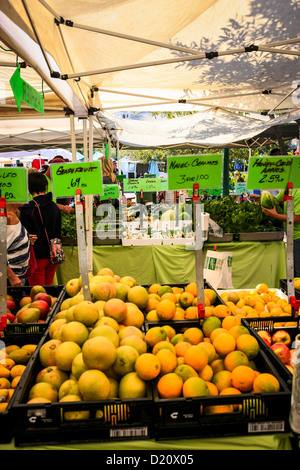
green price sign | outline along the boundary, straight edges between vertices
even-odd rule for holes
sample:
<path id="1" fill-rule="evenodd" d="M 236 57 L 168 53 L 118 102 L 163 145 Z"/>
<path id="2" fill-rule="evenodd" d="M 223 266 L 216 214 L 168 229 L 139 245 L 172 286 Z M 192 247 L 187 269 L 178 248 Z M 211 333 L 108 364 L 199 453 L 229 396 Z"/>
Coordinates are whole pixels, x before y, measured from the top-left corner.
<path id="1" fill-rule="evenodd" d="M 10 168 L 0 168 L 0 196 L 5 197 L 6 201 L 12 203 L 14 202 L 19 203 L 23 203 L 28 201 L 27 172 L 26 168 Z"/>
<path id="2" fill-rule="evenodd" d="M 193 184 L 198 183 L 200 188 L 221 188 L 222 168 L 222 157 L 221 153 L 216 155 L 200 155 L 168 157 L 167 165 L 168 179 L 168 190 L 177 190 L 184 189 L 186 190 L 193 189 Z"/>
<path id="3" fill-rule="evenodd" d="M 273 157 L 252 157 L 250 158 L 247 182 L 247 188 L 262 189 L 285 189 L 290 179 L 291 170 L 292 166 L 293 156 L 275 156 Z"/>
<path id="4" fill-rule="evenodd" d="M 117 184 L 104 184 L 103 187 L 104 192 L 103 196 L 102 194 L 99 196 L 105 200 L 110 198 L 114 199 L 119 198 L 119 189 Z"/>
<path id="5" fill-rule="evenodd" d="M 145 177 L 147 178 L 143 178 L 143 184 L 142 182 L 143 190 L 143 191 L 148 192 L 156 192 L 162 190 L 160 189 L 161 187 L 160 180 L 159 178 Z"/>
<path id="6" fill-rule="evenodd" d="M 246 189 L 247 183 L 245 182 L 236 182 L 235 185 L 235 194 L 238 195 L 245 193 L 246 193 Z"/>
<path id="7" fill-rule="evenodd" d="M 100 161 L 95 162 L 90 162 L 58 164 L 52 164 L 51 169 L 53 182 L 54 194 L 56 198 L 59 197 L 75 196 L 77 188 L 81 190 L 82 195 L 95 194 L 103 194 L 101 167 Z"/>
<path id="8" fill-rule="evenodd" d="M 142 190 L 143 188 L 142 178 L 131 178 L 127 179 L 127 178 L 123 180 L 123 184 L 124 192 L 138 192 Z"/>
<path id="9" fill-rule="evenodd" d="M 14 96 L 20 114 L 21 111 L 21 102 L 26 104 L 40 113 L 44 115 L 44 96 L 36 90 L 34 88 L 21 78 L 20 73 L 20 67 L 19 65 L 10 80 L 10 83 Z"/>
<path id="10" fill-rule="evenodd" d="M 299 189 L 300 187 L 300 156 L 293 156 L 292 159 L 292 163 L 290 177 L 290 182 L 293 183 L 293 188 L 295 189 Z"/>

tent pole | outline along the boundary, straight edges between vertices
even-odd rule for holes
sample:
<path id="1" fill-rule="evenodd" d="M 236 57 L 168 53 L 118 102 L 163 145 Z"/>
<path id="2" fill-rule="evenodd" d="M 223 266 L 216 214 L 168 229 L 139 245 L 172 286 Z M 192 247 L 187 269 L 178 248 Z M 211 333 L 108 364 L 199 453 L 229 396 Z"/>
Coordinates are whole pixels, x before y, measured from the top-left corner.
<path id="1" fill-rule="evenodd" d="M 86 219 L 86 232 L 87 254 L 87 258 L 88 272 L 93 274 L 93 195 L 89 195 L 91 194 L 85 196 L 86 211 L 85 215 Z M 92 114 L 89 118 L 89 156 L 88 160 L 92 162 L 93 160 L 93 117 Z M 87 131 L 85 136 L 86 146 L 87 151 Z"/>
<path id="2" fill-rule="evenodd" d="M 223 197 L 229 195 L 229 148 L 224 148 L 223 151 Z"/>
<path id="3" fill-rule="evenodd" d="M 72 162 L 76 163 L 76 148 L 75 135 L 75 131 L 74 116 L 72 113 L 70 116 L 70 121 L 71 139 L 72 157 Z"/>

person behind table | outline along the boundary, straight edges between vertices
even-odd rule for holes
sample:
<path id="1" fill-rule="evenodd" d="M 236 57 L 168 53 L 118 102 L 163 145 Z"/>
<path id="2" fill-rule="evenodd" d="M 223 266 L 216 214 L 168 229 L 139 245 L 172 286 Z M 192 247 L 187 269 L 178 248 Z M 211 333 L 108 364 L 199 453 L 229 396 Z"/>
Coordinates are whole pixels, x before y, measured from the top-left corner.
<path id="1" fill-rule="evenodd" d="M 24 226 L 21 223 L 19 219 L 19 210 L 20 204 L 7 203 L 6 207 L 7 223 L 7 284 L 11 286 L 22 286 L 23 284 L 21 278 L 26 272 L 29 264 L 30 248 L 30 242 L 28 233 Z"/>
<path id="2" fill-rule="evenodd" d="M 294 203 L 294 223 L 293 244 L 294 254 L 293 252 L 294 262 L 294 273 L 295 277 L 300 277 L 300 189 L 292 189 L 292 196 Z M 287 204 L 288 203 L 284 202 L 284 214 L 277 213 L 276 206 L 273 207 L 273 209 L 267 209 L 262 207 L 263 213 L 268 216 L 280 221 L 283 222 L 286 231 L 287 211 Z M 275 197 L 279 202 L 283 202 L 283 197 L 285 193 L 285 190 L 283 190 Z"/>
<path id="3" fill-rule="evenodd" d="M 101 167 L 102 179 L 103 184 L 117 184 L 117 180 L 116 175 L 114 172 L 113 164 L 112 160 L 109 157 L 103 156 L 98 159 L 101 163 Z M 119 207 L 119 200 L 117 199 L 112 199 L 111 201 L 107 199 L 102 199 L 101 195 L 99 198 L 98 196 L 98 205 L 101 204 L 105 204 L 111 202 L 114 207 L 117 208 Z"/>
<path id="4" fill-rule="evenodd" d="M 30 235 L 32 241 L 37 264 L 37 269 L 32 275 L 28 277 L 29 285 L 52 285 L 57 265 L 52 263 L 50 257 L 50 249 L 48 241 L 54 238 L 61 238 L 61 212 L 58 206 L 52 199 L 52 193 L 48 191 L 48 184 L 46 176 L 40 173 L 33 172 L 28 175 L 28 185 L 29 191 L 33 198 L 29 203 L 23 205 L 20 209 L 20 220 Z M 48 240 L 45 231 L 45 227 L 48 235 Z M 42 216 L 43 222 L 41 221 L 40 211 Z M 36 204 L 39 205 L 40 213 Z"/>

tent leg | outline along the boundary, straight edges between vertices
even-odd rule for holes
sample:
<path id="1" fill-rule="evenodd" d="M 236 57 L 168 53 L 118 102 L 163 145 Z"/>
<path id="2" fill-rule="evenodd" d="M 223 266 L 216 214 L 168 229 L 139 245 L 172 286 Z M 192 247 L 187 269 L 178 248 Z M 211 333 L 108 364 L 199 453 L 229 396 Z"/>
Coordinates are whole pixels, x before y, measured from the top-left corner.
<path id="1" fill-rule="evenodd" d="M 229 195 L 229 150 L 228 148 L 224 148 L 223 151 L 223 196 L 225 196 Z"/>
<path id="2" fill-rule="evenodd" d="M 85 204 L 86 212 L 85 214 L 86 230 L 87 258 L 88 272 L 93 274 L 93 195 L 85 195 Z M 89 161 L 93 161 L 93 116 L 89 116 Z M 87 130 L 85 126 L 84 139 L 85 143 L 86 155 L 84 155 L 84 160 L 87 161 Z"/>

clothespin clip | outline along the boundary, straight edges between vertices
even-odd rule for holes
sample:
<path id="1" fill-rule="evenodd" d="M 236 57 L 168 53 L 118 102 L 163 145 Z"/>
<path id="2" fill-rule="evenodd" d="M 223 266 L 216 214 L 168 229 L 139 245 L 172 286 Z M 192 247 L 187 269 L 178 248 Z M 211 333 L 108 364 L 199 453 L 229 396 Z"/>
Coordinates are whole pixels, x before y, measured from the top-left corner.
<path id="1" fill-rule="evenodd" d="M 6 216 L 6 201 L 5 197 L 0 197 L 0 216 Z"/>
<path id="2" fill-rule="evenodd" d="M 198 183 L 194 183 L 193 186 L 193 195 L 192 199 L 193 201 L 198 200 L 199 200 L 199 185 Z"/>
<path id="3" fill-rule="evenodd" d="M 85 211 L 85 207 L 84 200 L 82 198 L 81 189 L 76 189 L 76 193 L 75 200 L 76 205 L 82 204 L 83 207 L 83 211 Z"/>
<path id="4" fill-rule="evenodd" d="M 292 199 L 292 195 L 293 183 L 289 182 L 288 184 L 287 182 L 287 187 L 284 194 L 282 201 L 283 202 L 287 201 L 288 200 Z"/>
<path id="5" fill-rule="evenodd" d="M 205 317 L 205 308 L 204 308 L 202 303 L 200 301 L 197 305 L 198 309 L 198 316 L 200 320 L 204 319 Z"/>
<path id="6" fill-rule="evenodd" d="M 290 298 L 290 302 L 292 309 L 292 317 L 294 318 L 298 318 L 300 306 L 300 300 L 296 300 L 295 296 L 291 296 Z"/>

